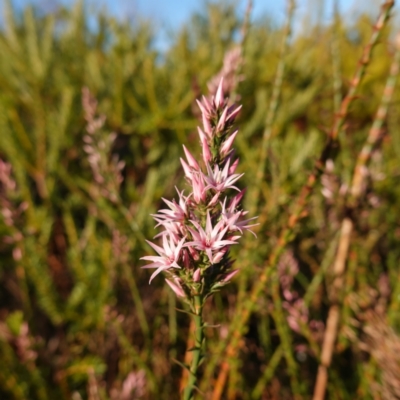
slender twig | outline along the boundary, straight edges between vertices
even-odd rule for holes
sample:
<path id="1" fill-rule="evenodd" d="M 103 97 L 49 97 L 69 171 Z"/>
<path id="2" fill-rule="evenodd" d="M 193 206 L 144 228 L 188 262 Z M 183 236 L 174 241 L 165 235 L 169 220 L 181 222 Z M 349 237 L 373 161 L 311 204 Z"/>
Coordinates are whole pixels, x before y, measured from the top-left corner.
<path id="1" fill-rule="evenodd" d="M 343 100 L 338 114 L 336 116 L 330 135 L 332 139 L 336 139 L 344 123 L 349 107 L 353 100 L 357 90 L 364 75 L 368 64 L 369 64 L 373 48 L 377 43 L 381 33 L 388 20 L 392 8 L 394 4 L 394 0 L 388 0 L 382 5 L 380 14 L 375 25 L 374 24 L 373 31 L 369 43 L 365 46 L 355 74 L 351 82 L 349 90 L 346 96 Z"/>
<path id="2" fill-rule="evenodd" d="M 150 390 L 153 395 L 158 395 L 158 387 L 157 383 L 156 378 L 153 371 L 143 359 L 143 358 L 139 351 L 132 345 L 130 340 L 126 335 L 121 325 L 121 321 L 117 318 L 111 318 L 110 321 L 114 329 L 117 336 L 122 349 L 128 354 L 133 363 L 146 373 L 146 377 L 148 381 Z"/>
<path id="3" fill-rule="evenodd" d="M 272 94 L 267 113 L 265 127 L 262 140 L 258 166 L 255 177 L 255 181 L 252 186 L 252 189 L 248 197 L 250 200 L 249 208 L 254 213 L 257 206 L 258 200 L 260 193 L 261 182 L 263 178 L 269 142 L 275 120 L 282 89 L 282 85 L 286 63 L 286 54 L 287 54 L 292 25 L 292 21 L 295 7 L 295 0 L 288 0 L 287 19 L 283 31 L 279 60 L 273 86 Z M 214 388 L 212 400 L 221 398 L 223 388 L 227 377 L 227 369 L 225 374 L 223 370 Z M 294 368 L 293 360 L 289 360 L 289 364 Z M 277 316 L 280 315 L 278 311 Z"/>
<path id="4" fill-rule="evenodd" d="M 128 286 L 130 290 L 131 295 L 134 302 L 135 308 L 140 326 L 147 344 L 150 344 L 150 331 L 146 316 L 146 314 L 137 284 L 136 280 L 132 272 L 131 267 L 126 263 L 122 263 L 122 270 Z"/>
<path id="5" fill-rule="evenodd" d="M 340 55 L 338 31 L 340 18 L 339 13 L 338 6 L 338 2 L 339 1 L 335 0 L 334 5 L 334 21 L 332 29 L 331 50 L 332 61 L 333 83 L 333 93 L 334 115 L 340 112 L 339 111 L 341 103 L 341 97 L 342 83 L 340 71 L 340 63 L 341 65 Z"/>
<path id="6" fill-rule="evenodd" d="M 269 143 L 272 132 L 281 95 L 282 90 L 282 86 L 286 63 L 289 43 L 292 27 L 292 23 L 295 6 L 295 0 L 288 0 L 287 5 L 287 17 L 283 32 L 279 60 L 273 85 L 271 98 L 267 112 L 265 123 L 265 128 L 263 134 L 258 162 L 258 167 L 255 176 L 255 180 L 252 186 L 252 191 L 250 192 L 248 197 L 251 202 L 248 207 L 250 213 L 254 214 L 256 210 L 261 188 L 261 183 L 263 179 Z"/>
<path id="7" fill-rule="evenodd" d="M 324 400 L 328 378 L 328 369 L 331 363 L 334 346 L 336 341 L 340 315 L 340 307 L 338 295 L 340 292 L 344 282 L 344 275 L 350 243 L 351 236 L 354 226 L 354 222 L 350 217 L 346 217 L 342 222 L 341 233 L 336 258 L 333 265 L 333 287 L 331 299 L 331 304 L 328 315 L 325 334 L 322 348 L 320 364 L 318 371 L 317 378 L 314 390 L 314 400 Z M 353 176 L 350 192 L 350 196 L 347 202 L 347 207 L 354 210 L 357 206 L 358 201 L 363 193 L 363 184 L 365 180 L 365 174 L 363 172 L 371 156 L 373 150 L 380 138 L 382 126 L 385 121 L 396 83 L 399 72 L 400 54 L 400 47 L 397 42 L 396 51 L 380 104 L 373 123 L 366 141 L 358 156 Z"/>
<path id="8" fill-rule="evenodd" d="M 236 316 L 232 322 L 226 339 L 215 352 L 213 359 L 208 362 L 204 380 L 208 382 L 220 359 L 224 360 L 221 365 L 217 379 L 214 386 L 213 400 L 219 400 L 229 372 L 229 360 L 237 356 L 238 346 L 250 316 L 256 307 L 257 300 L 274 273 L 274 268 L 286 246 L 293 237 L 293 232 L 298 222 L 302 217 L 310 196 L 327 160 L 331 157 L 332 153 L 336 146 L 338 134 L 344 123 L 350 105 L 365 73 L 366 68 L 370 60 L 373 47 L 377 44 L 379 35 L 386 23 L 394 1 L 387 1 L 382 7 L 381 13 L 370 40 L 364 50 L 348 92 L 341 104 L 340 111 L 335 117 L 334 125 L 328 136 L 327 142 L 319 157 L 315 162 L 314 167 L 300 193 L 293 210 L 288 220 L 287 226 L 283 229 L 275 246 L 259 277 L 256 281 L 247 299 L 243 304 L 239 305 L 240 309 L 235 314 Z"/>
<path id="9" fill-rule="evenodd" d="M 280 344 L 276 349 L 269 361 L 263 372 L 261 377 L 253 390 L 251 395 L 252 399 L 260 399 L 264 388 L 272 377 L 283 355 L 282 347 Z"/>
<path id="10" fill-rule="evenodd" d="M 253 7 L 253 2 L 252 0 L 248 0 L 247 3 L 244 20 L 243 23 L 241 30 L 241 35 L 240 46 L 242 49 L 242 52 L 244 47 L 247 39 L 250 25 L 250 17 Z"/>
<path id="11" fill-rule="evenodd" d="M 236 73 L 234 77 L 234 85 L 231 92 L 230 96 L 230 100 L 234 103 L 237 98 L 237 91 L 239 82 L 242 74 L 244 62 L 243 58 L 244 56 L 244 50 L 246 42 L 248 35 L 250 24 L 250 16 L 252 11 L 253 5 L 253 0 L 248 0 L 246 8 L 245 15 L 241 29 L 241 36 L 240 41 L 238 46 L 239 46 L 242 57 L 237 69 L 236 68 Z"/>

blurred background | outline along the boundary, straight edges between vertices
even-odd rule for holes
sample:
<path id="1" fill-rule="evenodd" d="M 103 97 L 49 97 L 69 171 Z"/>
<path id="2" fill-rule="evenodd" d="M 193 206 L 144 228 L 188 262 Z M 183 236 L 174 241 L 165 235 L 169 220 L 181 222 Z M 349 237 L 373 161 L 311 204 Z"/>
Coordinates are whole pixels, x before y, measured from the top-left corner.
<path id="1" fill-rule="evenodd" d="M 399 50 L 395 40 L 399 27 L 394 6 L 390 20 L 373 28 L 380 11 L 380 2 L 299 0 L 291 9 L 285 1 L 255 1 L 246 25 L 247 2 L 159 1 L 111 1 L 95 2 L 2 0 L 0 24 L 0 399 L 178 399 L 187 378 L 178 362 L 187 362 L 190 346 L 190 318 L 177 310 L 184 307 L 159 275 L 149 286 L 149 274 L 140 258 L 153 252 L 145 242 L 157 234 L 151 214 L 164 207 L 161 198 L 175 198 L 175 186 L 187 189 L 179 161 L 184 143 L 194 155 L 201 154 L 195 127 L 201 123 L 195 99 L 212 93 L 221 74 L 231 79 L 231 99 L 244 105 L 237 122 L 240 131 L 236 143 L 242 187 L 248 187 L 244 205 L 250 216 L 258 215 L 257 239 L 247 234 L 233 254 L 240 272 L 230 285 L 207 302 L 203 318 L 218 328 L 206 330 L 208 353 L 202 368 L 199 399 L 312 399 L 331 304 L 339 305 L 340 316 L 326 390 L 328 399 L 400 399 L 400 245 L 400 117 L 397 111 L 400 97 L 396 85 Z M 352 220 L 352 232 L 340 281 L 334 269 L 344 220 Z M 369 57 L 362 57 L 365 46 L 375 41 L 374 32 L 381 34 Z M 339 142 L 326 148 L 327 137 L 335 125 Z M 353 196 L 354 176 L 361 176 L 360 196 Z M 222 363 L 229 365 L 229 375 L 220 377 Z M 236 357 L 224 354 L 229 343 Z M 317 179 L 308 186 L 307 180 L 314 172 Z M 353 74 L 362 70 L 360 84 Z M 343 98 L 350 107 L 343 109 Z"/>
<path id="2" fill-rule="evenodd" d="M 148 20 L 154 28 L 156 47 L 161 50 L 166 50 L 173 40 L 174 35 L 194 13 L 199 13 L 207 2 L 202 0 L 189 0 L 185 1 L 173 0 L 168 2 L 136 0 L 129 1 L 125 0 L 108 0 L 92 1 L 85 1 L 85 6 L 90 16 L 101 10 L 121 21 L 129 21 L 133 23 L 139 20 Z M 317 23 L 327 24 L 333 20 L 333 4 L 335 0 L 299 0 L 296 4 L 296 12 L 297 16 L 294 25 L 295 33 L 299 32 Z M 250 20 L 267 20 L 275 26 L 283 25 L 285 18 L 287 5 L 285 0 L 267 1 L 254 1 Z M 336 0 L 337 7 L 342 17 L 348 20 L 355 19 L 361 14 L 365 13 L 373 16 L 377 15 L 380 4 L 379 0 L 373 0 L 366 2 L 362 2 L 355 0 Z M 13 6 L 18 12 L 28 5 L 32 5 L 43 13 L 53 12 L 61 7 L 70 7 L 74 2 L 70 0 L 12 0 Z M 235 5 L 238 15 L 245 15 L 246 2 L 237 0 L 230 3 Z M 4 6 L 0 15 L 0 21 L 4 22 Z M 208 1 L 210 5 L 216 1 Z"/>

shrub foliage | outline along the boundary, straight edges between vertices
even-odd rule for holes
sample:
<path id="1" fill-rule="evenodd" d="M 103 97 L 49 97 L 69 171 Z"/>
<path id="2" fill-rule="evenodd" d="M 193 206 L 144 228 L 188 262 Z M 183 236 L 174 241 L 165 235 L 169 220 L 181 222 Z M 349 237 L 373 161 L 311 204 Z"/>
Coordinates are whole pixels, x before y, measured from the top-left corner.
<path id="1" fill-rule="evenodd" d="M 184 142 L 193 153 L 198 149 L 196 127 L 200 113 L 194 100 L 208 91 L 207 83 L 221 70 L 225 54 L 238 45 L 243 19 L 232 4 L 208 4 L 174 35 L 167 50 L 161 54 L 154 46 L 155 28 L 140 19 L 124 23 L 102 12 L 90 15 L 83 3 L 47 14 L 28 6 L 19 14 L 6 1 L 5 23 L 0 32 L 0 295 L 0 398 L 5 399 L 178 399 L 187 378 L 178 362 L 187 363 L 191 343 L 186 342 L 191 323 L 172 291 L 158 278 L 149 286 L 149 274 L 139 259 L 150 251 L 143 238 L 156 235 L 150 214 L 162 207 L 161 197 L 173 198 L 176 185 L 185 186 L 179 160 Z M 398 398 L 400 388 L 400 288 L 399 270 L 400 254 L 400 116 L 396 110 L 400 96 L 394 89 L 399 55 L 391 19 L 377 24 L 364 14 L 350 23 L 337 16 L 330 25 L 307 26 L 297 36 L 288 37 L 290 24 L 280 28 L 265 20 L 252 21 L 242 43 L 243 63 L 238 74 L 237 94 L 243 106 L 238 122 L 240 129 L 237 144 L 249 215 L 258 215 L 257 240 L 249 236 L 235 253 L 236 264 L 241 270 L 230 286 L 207 303 L 203 314 L 208 324 L 218 326 L 207 328 L 208 353 L 202 366 L 199 398 L 228 399 L 311 398 L 321 373 L 327 372 L 326 395 L 332 399 Z M 329 334 L 334 334 L 330 355 L 326 361 L 327 341 Z M 90 94 L 82 104 L 82 88 L 89 88 Z M 386 1 L 382 13 L 390 10 L 391 2 Z"/>

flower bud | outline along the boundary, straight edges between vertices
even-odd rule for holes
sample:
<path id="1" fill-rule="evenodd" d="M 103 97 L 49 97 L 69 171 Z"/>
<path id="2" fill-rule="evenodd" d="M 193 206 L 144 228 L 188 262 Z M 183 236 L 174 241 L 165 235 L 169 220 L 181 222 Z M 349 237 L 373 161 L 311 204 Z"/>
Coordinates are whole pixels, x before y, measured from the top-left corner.
<path id="1" fill-rule="evenodd" d="M 201 278 L 201 269 L 199 268 L 194 272 L 193 277 L 193 281 L 197 283 L 200 282 Z"/>

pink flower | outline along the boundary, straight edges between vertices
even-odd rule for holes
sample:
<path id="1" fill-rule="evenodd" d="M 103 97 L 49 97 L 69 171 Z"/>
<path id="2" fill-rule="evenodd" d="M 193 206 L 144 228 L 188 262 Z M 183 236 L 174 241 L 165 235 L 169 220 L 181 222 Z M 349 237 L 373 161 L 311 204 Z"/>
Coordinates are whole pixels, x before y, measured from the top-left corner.
<path id="1" fill-rule="evenodd" d="M 239 113 L 242 107 L 242 105 L 239 105 L 237 108 L 235 105 L 231 105 L 233 106 L 229 107 L 228 112 L 229 113 L 226 119 L 226 123 L 229 125 L 233 124 L 234 121 L 236 117 Z"/>
<path id="2" fill-rule="evenodd" d="M 214 100 L 213 98 L 213 102 L 216 108 L 220 108 L 224 105 L 225 99 L 224 100 L 223 85 L 223 78 L 221 78 L 216 94 Z"/>
<path id="3" fill-rule="evenodd" d="M 220 152 L 221 155 L 225 157 L 228 155 L 231 150 L 235 137 L 237 136 L 238 130 L 234 131 L 229 138 L 225 140 L 225 141 L 221 147 Z"/>
<path id="4" fill-rule="evenodd" d="M 169 219 L 163 220 L 156 217 L 152 217 L 159 223 L 155 226 L 157 227 L 161 225 L 166 229 L 155 236 L 154 235 L 154 239 L 161 237 L 166 235 L 173 239 L 175 243 L 179 242 L 182 237 L 186 235 L 185 234 L 186 229 L 184 224 L 168 220 Z"/>
<path id="5" fill-rule="evenodd" d="M 197 100 L 196 101 L 204 117 L 205 117 L 208 119 L 210 118 L 213 108 L 213 107 L 209 100 L 204 96 L 203 96 L 201 101 Z"/>
<path id="6" fill-rule="evenodd" d="M 221 215 L 222 219 L 227 227 L 229 231 L 238 231 L 243 235 L 243 229 L 247 230 L 252 233 L 256 237 L 257 237 L 255 233 L 249 228 L 259 225 L 257 224 L 249 224 L 250 221 L 257 219 L 257 217 L 246 219 L 240 219 L 249 212 L 245 211 L 235 211 L 235 201 L 226 209 L 226 203 L 227 197 L 224 201 L 221 205 L 222 205 Z M 242 192 L 237 195 L 238 196 L 242 196 Z"/>
<path id="7" fill-rule="evenodd" d="M 141 258 L 152 262 L 142 268 L 156 268 L 149 281 L 162 271 L 168 271 L 167 283 L 177 295 L 181 297 L 198 290 L 209 290 L 213 283 L 209 279 L 217 279 L 214 283 L 222 285 L 226 283 L 236 274 L 237 270 L 229 272 L 232 265 L 229 255 L 231 245 L 236 243 L 246 229 L 255 235 L 251 230 L 256 224 L 251 223 L 255 218 L 245 219 L 246 211 L 241 210 L 240 203 L 244 194 L 235 184 L 243 175 L 235 173 L 240 159 L 236 158 L 233 144 L 238 132 L 231 127 L 241 108 L 236 106 L 228 106 L 228 99 L 224 97 L 222 78 L 212 99 L 204 97 L 198 102 L 202 115 L 203 128 L 198 128 L 205 170 L 184 145 L 185 158 L 181 162 L 186 179 L 190 186 L 190 193 L 186 196 L 177 190 L 180 200 L 163 200 L 167 207 L 152 215 L 158 225 L 165 229 L 154 237 L 162 237 L 163 247 L 148 242 L 158 254 L 157 256 L 148 256 Z M 228 189 L 234 189 L 240 193 L 221 202 L 222 194 Z M 211 274 L 204 273 L 210 266 L 214 267 Z M 205 286 L 197 285 L 204 280 Z M 183 274 L 175 269 L 184 269 Z"/>
<path id="8" fill-rule="evenodd" d="M 193 281 L 197 283 L 200 282 L 201 278 L 201 270 L 199 267 L 193 274 Z"/>
<path id="9" fill-rule="evenodd" d="M 232 164 L 229 169 L 228 174 L 230 175 L 234 174 L 236 170 L 239 163 L 239 159 L 236 159 Z M 229 154 L 228 159 L 230 162 L 233 159 L 234 151 L 233 151 Z"/>
<path id="10" fill-rule="evenodd" d="M 216 131 L 219 132 L 223 131 L 225 127 L 227 114 L 228 110 L 228 107 L 225 107 L 219 119 L 218 123 L 216 127 Z"/>
<path id="11" fill-rule="evenodd" d="M 171 201 L 163 198 L 161 199 L 168 205 L 170 209 L 163 209 L 159 210 L 157 214 L 151 214 L 157 221 L 163 220 L 168 221 L 179 222 L 183 223 L 187 219 L 189 218 L 189 211 L 187 206 L 187 202 L 188 198 L 183 195 L 183 191 L 180 193 L 176 188 L 179 198 L 179 204 L 177 204 L 175 200 Z M 159 225 L 163 222 L 161 222 L 157 225 Z"/>
<path id="12" fill-rule="evenodd" d="M 232 198 L 229 204 L 229 210 L 230 212 L 234 212 L 240 203 L 246 191 L 246 189 L 244 189 L 241 191 Z M 225 205 L 225 201 L 226 201 L 225 199 L 224 203 Z"/>
<path id="13" fill-rule="evenodd" d="M 240 191 L 236 186 L 233 186 L 233 184 L 245 174 L 235 174 L 229 175 L 229 165 L 230 163 L 228 159 L 223 169 L 224 170 L 220 170 L 219 166 L 215 164 L 214 171 L 208 163 L 207 166 L 208 175 L 205 175 L 204 178 L 207 184 L 206 190 L 211 188 L 218 192 L 221 192 L 227 189 L 231 188 Z"/>
<path id="14" fill-rule="evenodd" d="M 198 131 L 200 139 L 202 146 L 202 151 L 204 163 L 206 164 L 212 160 L 212 155 L 209 147 L 207 141 L 205 134 L 198 126 Z"/>
<path id="15" fill-rule="evenodd" d="M 203 173 L 200 171 L 192 174 L 192 183 L 193 195 L 194 201 L 198 204 L 205 201 L 206 199 L 206 189 L 204 181 L 205 178 Z"/>
<path id="16" fill-rule="evenodd" d="M 174 277 L 173 279 L 165 279 L 165 280 L 170 287 L 175 293 L 178 297 L 186 297 L 186 295 L 183 289 L 181 284 L 181 280 L 178 278 Z"/>
<path id="17" fill-rule="evenodd" d="M 228 273 L 224 275 L 223 276 L 221 282 L 226 283 L 227 283 L 240 271 L 237 269 L 232 271 L 231 271 Z"/>
<path id="18" fill-rule="evenodd" d="M 207 211 L 206 230 L 203 229 L 197 221 L 191 220 L 192 224 L 195 226 L 196 230 L 190 227 L 188 229 L 192 235 L 194 240 L 187 243 L 183 246 L 188 247 L 192 246 L 196 249 L 201 251 L 205 251 L 211 263 L 217 262 L 215 256 L 212 252 L 217 252 L 225 246 L 238 243 L 236 241 L 223 239 L 229 227 L 224 227 L 224 221 L 219 221 L 213 228 L 210 215 Z"/>
<path id="19" fill-rule="evenodd" d="M 190 180 L 192 179 L 192 173 L 195 171 L 200 171 L 200 167 L 197 162 L 193 155 L 189 152 L 185 146 L 183 146 L 184 150 L 188 163 L 186 163 L 181 157 L 181 163 L 185 173 L 186 177 Z"/>
<path id="20" fill-rule="evenodd" d="M 167 235 L 163 235 L 163 247 L 160 247 L 151 242 L 146 240 L 149 245 L 160 255 L 158 256 L 145 256 L 140 259 L 152 261 L 153 262 L 141 268 L 145 269 L 150 268 L 157 268 L 155 272 L 151 275 L 149 283 L 151 283 L 152 279 L 161 272 L 168 269 L 173 268 L 181 268 L 178 263 L 181 255 L 181 250 L 185 241 L 185 238 L 181 239 L 176 245 L 172 236 L 168 242 Z"/>
<path id="21" fill-rule="evenodd" d="M 200 170 L 200 168 L 196 160 L 186 147 L 183 144 L 184 151 L 188 162 L 190 167 L 194 169 L 195 170 Z"/>
<path id="22" fill-rule="evenodd" d="M 202 120 L 205 134 L 207 135 L 208 139 L 210 139 L 211 140 L 213 136 L 212 127 L 210 122 L 210 118 L 213 110 L 213 107 L 209 100 L 203 96 L 202 101 L 202 102 L 196 100 L 199 107 L 202 113 Z"/>
<path id="23" fill-rule="evenodd" d="M 192 170 L 188 164 L 181 158 L 180 159 L 181 163 L 186 176 L 191 182 L 192 179 Z"/>

